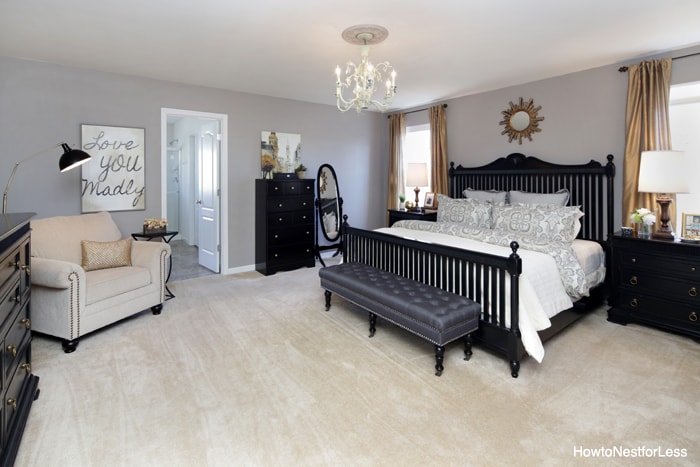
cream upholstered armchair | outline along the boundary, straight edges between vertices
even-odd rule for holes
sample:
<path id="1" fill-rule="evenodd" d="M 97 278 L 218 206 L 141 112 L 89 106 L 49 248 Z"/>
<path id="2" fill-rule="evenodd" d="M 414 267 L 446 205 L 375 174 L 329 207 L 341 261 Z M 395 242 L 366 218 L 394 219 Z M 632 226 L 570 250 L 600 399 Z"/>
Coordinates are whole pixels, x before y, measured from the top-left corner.
<path id="1" fill-rule="evenodd" d="M 150 307 L 154 314 L 160 314 L 164 301 L 167 259 L 170 254 L 170 245 L 162 242 L 133 241 L 129 238 L 124 238 L 108 212 L 55 217 L 31 221 L 32 233 L 32 258 L 31 262 L 32 290 L 31 316 L 32 330 L 61 338 L 65 353 L 73 352 L 77 348 L 80 337 Z"/>

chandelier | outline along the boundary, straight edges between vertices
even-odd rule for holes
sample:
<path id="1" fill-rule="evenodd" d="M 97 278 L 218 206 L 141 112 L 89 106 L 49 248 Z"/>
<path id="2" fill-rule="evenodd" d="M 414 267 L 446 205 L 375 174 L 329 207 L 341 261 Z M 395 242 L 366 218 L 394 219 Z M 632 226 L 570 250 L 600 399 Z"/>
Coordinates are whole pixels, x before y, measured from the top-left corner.
<path id="1" fill-rule="evenodd" d="M 338 65 L 335 70 L 336 76 L 336 93 L 337 107 L 341 112 L 345 112 L 353 108 L 359 113 L 373 105 L 380 111 L 384 111 L 388 109 L 396 92 L 396 72 L 389 62 L 382 62 L 374 65 L 368 60 L 370 45 L 382 42 L 388 35 L 387 29 L 376 25 L 358 25 L 345 29 L 342 34 L 343 39 L 349 43 L 360 45 L 361 62 L 357 65 L 350 61 L 345 65 L 345 76 L 341 81 L 341 69 Z M 377 83 L 383 83 L 386 88 L 382 99 L 373 98 Z M 343 95 L 343 87 L 352 90 L 352 98 L 346 99 Z"/>

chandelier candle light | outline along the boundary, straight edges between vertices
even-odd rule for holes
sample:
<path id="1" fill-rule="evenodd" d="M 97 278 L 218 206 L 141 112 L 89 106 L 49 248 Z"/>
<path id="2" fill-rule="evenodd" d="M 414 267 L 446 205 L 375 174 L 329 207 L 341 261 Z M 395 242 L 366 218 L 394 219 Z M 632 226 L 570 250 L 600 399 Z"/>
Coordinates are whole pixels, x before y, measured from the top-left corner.
<path id="1" fill-rule="evenodd" d="M 353 108 L 359 113 L 373 105 L 380 111 L 384 111 L 388 109 L 396 92 L 396 72 L 389 62 L 382 62 L 375 65 L 368 61 L 370 46 L 381 42 L 389 35 L 387 29 L 381 26 L 373 25 L 358 25 L 345 29 L 342 34 L 343 39 L 349 43 L 360 45 L 361 60 L 358 66 L 351 61 L 347 62 L 345 69 L 345 77 L 341 81 L 341 69 L 338 65 L 335 70 L 336 76 L 336 93 L 337 107 L 341 112 L 345 112 Z M 382 101 L 378 100 L 373 97 L 378 82 L 384 82 L 386 89 Z M 354 97 L 350 99 L 343 98 L 343 88 L 351 88 Z"/>

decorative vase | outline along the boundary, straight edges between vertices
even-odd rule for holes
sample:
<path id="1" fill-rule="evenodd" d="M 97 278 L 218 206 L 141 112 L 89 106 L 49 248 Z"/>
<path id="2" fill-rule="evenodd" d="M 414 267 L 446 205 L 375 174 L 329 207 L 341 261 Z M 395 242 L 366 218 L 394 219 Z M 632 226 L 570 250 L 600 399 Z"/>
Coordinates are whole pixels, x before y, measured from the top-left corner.
<path id="1" fill-rule="evenodd" d="M 638 225 L 637 223 L 637 237 L 643 239 L 650 239 L 651 233 L 651 226 L 647 224 L 643 223 L 639 223 Z"/>
<path id="2" fill-rule="evenodd" d="M 304 179 L 306 171 L 296 171 L 296 174 L 299 179 Z"/>

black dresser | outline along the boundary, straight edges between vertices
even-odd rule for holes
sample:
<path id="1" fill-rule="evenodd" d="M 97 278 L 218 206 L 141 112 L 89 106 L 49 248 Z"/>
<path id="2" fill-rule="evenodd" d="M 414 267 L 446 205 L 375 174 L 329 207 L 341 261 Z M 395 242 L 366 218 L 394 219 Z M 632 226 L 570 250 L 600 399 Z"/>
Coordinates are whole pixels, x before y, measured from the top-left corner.
<path id="1" fill-rule="evenodd" d="M 612 242 L 613 265 L 610 302 L 612 306 L 608 312 L 609 321 L 624 324 L 631 322 L 638 322 L 700 338 L 700 245 L 676 242 L 641 239 L 632 237 L 623 237 L 616 232 Z"/>
<path id="2" fill-rule="evenodd" d="M 256 231 L 255 250 L 256 270 L 265 275 L 273 274 L 278 271 L 295 269 L 302 267 L 313 267 L 315 263 L 314 238 L 315 232 L 314 201 L 314 179 L 276 180 L 256 179 L 255 220 Z"/>
<path id="3" fill-rule="evenodd" d="M 39 393 L 38 384 L 39 378 L 31 373 L 31 366 L 30 275 L 31 248 L 30 243 L 30 220 L 34 213 L 19 213 L 0 215 L 0 336 L 2 340 L 0 349 L 2 373 L 1 377 L 0 432 L 0 465 L 13 465 L 31 406 Z"/>

